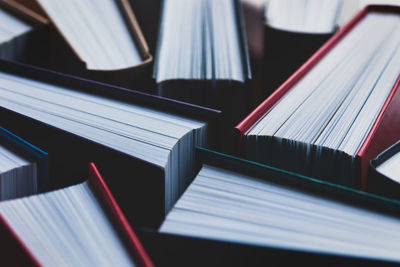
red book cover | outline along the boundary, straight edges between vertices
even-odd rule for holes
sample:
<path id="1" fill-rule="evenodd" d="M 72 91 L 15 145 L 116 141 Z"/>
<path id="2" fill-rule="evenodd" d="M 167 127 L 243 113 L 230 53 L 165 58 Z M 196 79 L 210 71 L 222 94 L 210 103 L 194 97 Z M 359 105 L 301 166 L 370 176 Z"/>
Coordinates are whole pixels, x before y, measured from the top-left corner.
<path id="1" fill-rule="evenodd" d="M 136 263 L 140 266 L 147 267 L 152 267 L 154 266 L 151 260 L 144 249 L 141 243 L 122 212 L 114 198 L 97 169 L 94 163 L 91 163 L 89 167 L 90 167 L 90 176 L 89 181 L 91 185 L 95 188 L 99 196 L 99 200 L 103 202 L 103 206 L 105 211 L 110 215 L 109 218 L 111 218 L 113 223 L 125 243 L 129 251 L 131 251 Z"/>
<path id="2" fill-rule="evenodd" d="M 95 193 L 109 218 L 114 226 L 131 255 L 135 263 L 140 266 L 147 267 L 153 267 L 154 265 L 144 249 L 141 243 L 132 229 L 115 200 L 96 167 L 93 163 L 91 163 L 89 173 L 90 175 L 88 181 Z M 3 262 L 15 266 L 40 266 L 40 264 L 11 227 L 0 214 L 0 253 L 3 257 Z"/>
<path id="3" fill-rule="evenodd" d="M 342 40 L 345 35 L 349 32 L 365 17 L 368 12 L 396 13 L 400 14 L 400 6 L 376 5 L 371 5 L 366 7 L 357 14 L 333 36 L 311 57 L 287 80 L 281 86 L 235 127 L 235 131 L 242 136 L 283 96 L 319 62 L 334 46 Z M 360 162 L 361 170 L 361 184 L 362 190 L 366 188 L 366 180 L 369 161 L 373 158 L 386 147 L 400 139 L 400 96 L 399 92 L 400 80 L 400 75 L 393 86 L 392 90 L 380 112 L 362 146 L 358 152 L 357 157 Z"/>

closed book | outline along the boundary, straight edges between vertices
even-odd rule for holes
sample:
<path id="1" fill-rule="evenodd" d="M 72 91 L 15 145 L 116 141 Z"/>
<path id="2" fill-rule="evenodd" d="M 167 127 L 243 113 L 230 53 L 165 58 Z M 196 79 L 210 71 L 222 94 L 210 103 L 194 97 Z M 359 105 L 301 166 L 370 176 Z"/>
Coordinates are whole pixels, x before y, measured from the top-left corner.
<path id="1" fill-rule="evenodd" d="M 52 157 L 50 176 L 57 175 L 58 179 L 52 181 L 51 188 L 59 188 L 75 182 L 73 177 L 79 177 L 76 172 L 84 169 L 88 162 L 96 161 L 111 189 L 117 192 L 116 197 L 128 219 L 136 218 L 134 224 L 153 223 L 160 222 L 172 204 L 184 189 L 197 168 L 193 150 L 196 143 L 211 144 L 218 141 L 208 137 L 215 136 L 215 127 L 219 121 L 221 112 L 113 86 L 87 80 L 16 63 L 1 61 L 0 64 L 4 77 L 14 76 L 11 80 L 19 80 L 45 88 L 56 86 L 56 90 L 62 90 L 63 94 L 55 96 L 51 92 L 25 100 L 16 100 L 26 96 L 16 87 L 13 93 L 2 100 L 0 121 L 3 125 L 22 137 L 27 138 L 47 151 Z M 102 104 L 96 104 L 97 108 L 91 108 L 90 114 L 85 112 L 66 118 L 63 114 L 72 114 L 81 109 L 85 110 L 100 100 Z M 65 92 L 76 96 L 76 101 L 65 100 Z M 60 108 L 64 109 L 66 105 L 73 105 L 75 108 L 58 114 Z M 44 105 L 54 105 L 52 108 L 46 108 L 47 116 L 40 110 Z M 57 113 L 57 118 L 50 121 L 50 116 L 53 111 Z M 30 94 L 34 87 L 26 87 L 25 93 Z M 141 132 L 148 126 L 154 131 Z M 126 114 L 132 108 L 136 109 L 136 113 Z M 148 123 L 145 116 L 155 116 Z M 170 121 L 153 121 L 158 118 L 163 118 Z M 154 133 L 160 126 L 163 132 Z M 53 97 L 53 103 L 48 102 L 48 97 Z M 23 105 L 31 109 L 27 113 Z M 108 123 L 112 123 L 114 128 L 109 128 Z M 91 118 L 82 119 L 82 116 L 90 116 Z M 86 103 L 78 104 L 84 98 Z M 130 131 L 140 131 L 138 135 Z M 161 151 L 154 155 L 152 151 Z M 73 162 L 75 168 L 69 168 Z M 109 110 L 113 106 L 118 109 Z M 183 135 L 176 139 L 175 135 Z M 138 118 L 141 114 L 148 115 Z M 146 153 L 143 149 L 149 149 Z"/>
<path id="2" fill-rule="evenodd" d="M 370 69 L 365 69 L 366 66 L 378 66 L 374 64 L 359 65 L 361 69 L 366 70 L 362 77 L 357 76 L 349 83 L 344 81 L 340 83 L 332 81 L 334 74 L 325 79 L 323 75 L 329 75 L 322 70 L 329 58 L 334 58 L 333 52 L 345 45 L 345 41 L 349 39 L 356 30 L 361 28 L 370 16 L 385 20 L 387 18 L 397 21 L 399 8 L 395 6 L 368 6 L 360 12 L 342 28 L 270 96 L 242 121 L 235 127 L 237 135 L 242 137 L 242 152 L 252 159 L 328 181 L 356 188 L 366 189 L 367 183 L 367 173 L 369 161 L 389 145 L 398 140 L 400 136 L 399 121 L 399 89 L 400 80 L 396 71 L 398 64 L 391 60 L 399 57 L 392 55 L 387 58 L 391 63 L 392 70 L 390 78 L 378 75 L 378 82 L 371 84 L 365 78 Z M 296 121 L 297 115 L 306 116 L 297 110 L 292 113 L 275 114 L 273 122 L 281 125 L 279 121 L 284 119 L 286 115 L 291 115 L 290 119 L 284 122 L 286 126 L 299 125 L 297 132 L 300 135 L 319 129 L 313 142 L 301 141 L 303 137 L 286 138 L 286 134 L 279 134 L 286 129 L 282 126 L 273 135 L 259 136 L 258 148 L 250 144 L 255 144 L 254 134 L 248 135 L 257 129 L 269 114 L 285 99 L 294 96 L 294 89 L 305 85 L 310 77 L 318 79 L 324 79 L 318 88 L 326 88 L 326 94 L 334 94 L 344 89 L 352 89 L 351 93 L 344 94 L 342 98 L 333 99 L 331 95 L 309 104 L 313 97 L 319 97 L 318 92 L 301 104 L 302 108 L 309 109 L 308 122 L 301 123 L 300 119 Z M 364 94 L 368 88 L 378 88 L 375 93 Z M 356 64 L 362 64 L 350 56 L 346 57 Z M 321 114 L 327 114 L 328 110 L 333 112 L 325 118 L 320 118 Z M 398 35 L 389 31 L 387 37 L 394 37 Z M 333 106 L 334 101 L 339 101 L 343 106 Z M 374 59 L 384 61 L 383 55 Z M 316 125 L 323 128 L 313 128 L 309 123 Z M 376 53 L 367 54 L 368 59 Z M 379 100 L 373 100 L 379 93 Z M 345 71 L 341 66 L 337 71 Z M 391 48 L 397 49 L 393 42 Z M 337 64 L 344 64 L 347 62 L 341 61 Z M 318 70 L 321 76 L 315 76 Z M 310 84 L 309 89 L 315 88 Z M 328 104 L 322 105 L 323 100 Z M 381 52 L 390 52 L 383 49 Z"/>
<path id="3" fill-rule="evenodd" d="M 398 141 L 392 145 L 384 150 L 380 153 L 373 159 L 370 162 L 367 176 L 369 181 L 368 186 L 368 191 L 374 192 L 374 193 L 391 197 L 391 198 L 400 199 L 399 189 L 400 189 L 398 170 L 398 159 L 398 154 L 400 150 L 400 142 Z"/>
<path id="4" fill-rule="evenodd" d="M 241 1 L 231 0 L 219 2 L 209 1 L 200 2 L 194 1 L 185 1 L 185 8 L 180 8 L 181 2 L 172 0 L 165 0 L 162 7 L 155 60 L 153 72 L 153 77 L 157 83 L 159 95 L 224 111 L 224 128 L 230 128 L 243 118 L 249 107 L 252 94 L 249 84 L 251 77 L 247 44 L 243 18 Z M 185 17 L 187 10 L 200 13 L 197 17 Z M 194 31 L 187 25 L 192 25 Z"/>
<path id="5" fill-rule="evenodd" d="M 5 28 L 2 34 L 2 41 L 0 44 L 0 57 L 3 59 L 12 60 L 46 67 L 49 63 L 49 48 L 48 44 L 49 40 L 49 32 L 48 25 L 49 21 L 44 17 L 32 11 L 14 0 L 2 0 L 0 3 L 0 10 L 2 13 L 3 20 L 2 24 Z"/>
<path id="6" fill-rule="evenodd" d="M 262 85 L 263 94 L 262 96 L 264 99 L 270 95 L 284 82 L 302 65 L 334 34 L 332 33 L 316 33 L 294 32 L 281 29 L 275 28 L 265 23 L 264 30 L 264 43 L 263 66 L 262 74 L 263 80 Z"/>
<path id="7" fill-rule="evenodd" d="M 19 158 L 22 158 L 22 162 L 19 167 L 15 165 L 11 171 L 16 171 L 14 176 L 12 176 L 10 182 L 14 184 L 11 188 L 14 192 L 7 192 L 7 182 L 2 181 L 2 193 L 6 193 L 9 197 L 5 198 L 3 195 L 1 200 L 25 196 L 31 194 L 45 192 L 49 189 L 49 168 L 48 163 L 49 161 L 48 154 L 39 148 L 4 128 L 0 126 L 0 146 L 7 151 L 6 152 L 11 152 Z M 29 166 L 30 164 L 34 164 L 33 170 L 34 174 L 34 181 L 27 181 L 29 172 L 23 170 L 19 173 L 17 169 L 23 167 L 24 165 Z M 6 168 L 3 161 L 2 167 L 3 174 Z M 21 159 L 14 159 L 15 162 L 21 161 Z M 3 149 L 3 155 L 9 158 L 5 153 Z M 21 183 L 18 183 L 20 179 Z"/>
<path id="8" fill-rule="evenodd" d="M 100 3 L 90 2 L 74 3 L 69 1 L 63 2 L 35 1 L 34 8 L 39 9 L 48 17 L 54 28 L 51 32 L 49 44 L 52 55 L 51 68 L 60 71 L 91 79 L 125 87 L 143 89 L 137 85 L 138 81 L 143 81 L 143 77 L 147 72 L 152 61 L 152 57 L 134 13 L 128 0 L 111 0 Z M 70 10 L 67 17 L 60 9 L 66 9 Z"/>
<path id="9" fill-rule="evenodd" d="M 135 233 L 132 229 L 100 174 L 95 166 L 92 162 L 89 166 L 89 176 L 83 176 L 88 178 L 85 180 L 89 190 L 93 193 L 96 199 L 114 231 L 127 253 L 132 265 L 145 266 L 154 266 Z M 44 260 L 43 254 L 38 257 L 38 250 L 32 247 L 28 238 L 32 233 L 20 231 L 21 229 L 14 225 L 14 220 L 10 217 L 3 213 L 3 209 L 0 213 L 0 226 L 2 254 L 4 256 L 3 262 L 11 265 L 36 266 L 47 266 L 50 264 Z M 86 253 L 84 259 L 96 262 L 96 254 Z M 50 194 L 57 196 L 62 189 L 57 191 L 48 193 L 41 196 L 43 200 Z M 34 196 L 31 198 L 26 198 L 19 200 L 29 202 L 38 196 Z M 44 224 L 49 223 L 45 217 L 40 217 L 40 221 Z M 67 259 L 63 259 L 64 264 L 74 262 L 74 259 Z M 43 229 L 34 229 L 38 237 Z M 35 245 L 40 246 L 44 245 L 46 241 L 40 241 Z M 73 210 L 78 207 L 70 206 L 69 209 Z M 85 211 L 90 214 L 92 210 Z M 61 246 L 61 249 L 66 249 L 66 247 Z M 2 202 L 2 207 L 6 204 Z M 68 238 L 60 242 L 65 242 Z M 85 246 L 84 250 L 89 249 Z M 52 254 L 50 258 L 55 256 Z M 99 264 L 106 264 L 102 262 Z M 69 190 L 70 188 L 63 189 Z"/>
<path id="10" fill-rule="evenodd" d="M 335 265 L 353 266 L 359 264 L 364 266 L 387 265 L 395 265 L 398 259 L 376 254 L 371 250 L 363 250 L 376 241 L 368 232 L 363 242 L 356 241 L 357 228 L 352 228 L 357 221 L 362 223 L 361 229 L 372 223 L 379 223 L 387 218 L 399 225 L 398 212 L 400 205 L 398 201 L 325 182 L 301 175 L 206 149 L 197 148 L 203 165 L 209 171 L 201 177 L 209 179 L 213 176 L 211 170 L 229 174 L 243 179 L 232 179 L 231 184 L 225 182 L 230 180 L 227 176 L 219 175 L 214 182 L 196 181 L 200 176 L 194 178 L 196 189 L 188 189 L 177 203 L 176 211 L 172 210 L 159 230 L 151 227 L 142 228 L 139 233 L 147 250 L 157 265 L 166 266 L 171 264 L 180 265 L 231 265 L 236 266 L 249 265 L 262 266 L 266 264 L 289 265 L 295 262 L 316 265 L 329 263 Z M 333 221 L 323 223 L 312 216 L 323 217 L 336 208 L 342 212 L 334 216 Z M 303 233 L 302 223 L 321 224 L 309 229 L 311 233 Z M 197 210 L 206 200 L 214 202 L 205 210 Z M 289 217 L 275 225 L 277 217 L 286 212 Z M 317 246 L 318 242 L 315 238 L 320 235 L 324 236 L 325 245 Z M 353 250 L 345 240 L 348 236 L 354 246 L 359 246 L 360 250 Z M 294 203 L 289 204 L 280 200 L 293 196 Z M 278 193 L 269 200 L 261 200 L 265 195 Z M 321 203 L 321 212 L 312 213 L 311 211 Z M 304 239 L 295 245 L 298 235 L 305 234 Z M 186 194 L 198 197 L 197 201 L 191 202 Z M 221 191 L 216 190 L 217 184 L 225 181 Z M 355 218 L 360 214 L 367 216 L 361 221 Z M 255 239 L 246 239 L 251 233 L 255 233 Z M 269 224 L 265 229 L 260 229 L 266 220 Z M 338 220 L 338 227 L 332 227 L 332 222 Z M 262 209 L 263 205 L 270 206 L 272 210 Z M 267 184 L 272 187 L 267 189 L 260 184 Z M 309 214 L 304 217 L 299 215 L 304 211 Z M 221 222 L 215 228 L 211 227 L 217 221 Z M 387 253 L 390 247 L 387 247 L 380 252 Z M 218 206 L 223 208 L 219 212 L 214 213 Z M 254 190 L 252 194 L 246 195 L 247 190 Z M 235 199 L 239 201 L 236 205 L 232 204 Z M 282 238 L 283 244 L 275 241 Z M 383 216 L 379 219 L 375 220 L 374 216 Z M 237 218 L 228 223 L 229 219 L 235 218 L 236 213 Z M 314 243 L 313 249 L 307 246 Z M 232 193 L 236 187 L 238 192 Z M 386 231 L 382 227 L 378 231 Z M 242 212 L 237 211 L 243 206 Z M 381 241 L 386 242 L 383 236 Z M 346 232 L 344 236 L 339 233 Z M 303 202 L 304 198 L 309 200 Z M 174 228 L 175 223 L 178 228 Z"/>
<path id="11" fill-rule="evenodd" d="M 341 1 L 292 1 L 290 0 L 278 1 L 271 0 L 265 7 L 263 69 L 262 73 L 263 83 L 263 100 L 271 94 L 286 80 L 333 35 L 336 29 L 336 22 L 341 3 Z"/>

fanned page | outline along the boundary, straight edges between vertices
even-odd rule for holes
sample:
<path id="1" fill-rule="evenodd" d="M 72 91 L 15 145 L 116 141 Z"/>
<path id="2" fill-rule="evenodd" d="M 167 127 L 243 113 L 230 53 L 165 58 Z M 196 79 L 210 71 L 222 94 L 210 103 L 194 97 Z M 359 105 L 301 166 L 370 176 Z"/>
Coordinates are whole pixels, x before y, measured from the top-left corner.
<path id="1" fill-rule="evenodd" d="M 5 200 L 30 195 L 38 192 L 37 164 L 26 159 L 17 154 L 4 145 L 0 144 L 0 200 Z"/>
<path id="2" fill-rule="evenodd" d="M 56 1 L 50 0 L 37 0 L 41 5 L 65 38 L 79 56 L 86 64 L 88 69 L 97 70 L 114 70 L 128 68 L 141 64 L 143 60 L 125 21 L 124 16 L 120 11 L 117 2 L 113 0 L 60 0 Z"/>
<path id="3" fill-rule="evenodd" d="M 342 4 L 342 0 L 270 0 L 266 6 L 265 13 L 266 21 L 271 27 L 288 31 L 308 33 L 330 33 L 334 32 L 339 12 Z"/>
<path id="4" fill-rule="evenodd" d="M 400 183 L 400 152 L 398 152 L 392 156 L 388 159 L 383 162 L 376 168 L 378 172 L 395 181 Z"/>
<path id="5" fill-rule="evenodd" d="M 122 102 L 66 88 L 5 73 L 0 73 L 0 105 L 5 108 L 93 141 L 116 150 L 159 166 L 165 169 L 165 183 L 166 211 L 170 208 L 173 203 L 180 195 L 188 183 L 190 178 L 194 176 L 194 145 L 206 145 L 207 123 L 137 105 Z"/>
<path id="6" fill-rule="evenodd" d="M 127 250 L 87 182 L 83 183 L 48 193 L 8 201 L 0 202 L 0 214 L 26 247 L 42 266 L 135 266 Z"/>
<path id="7" fill-rule="evenodd" d="M 32 29 L 32 27 L 14 16 L 1 9 L 0 10 L 0 44 L 9 41 L 14 38 L 23 34 L 26 33 Z"/>
<path id="8" fill-rule="evenodd" d="M 160 232 L 203 238 L 278 248 L 382 260 L 400 262 L 400 256 L 398 252 L 400 248 L 400 219 L 320 197 L 309 193 L 282 186 L 228 170 L 204 164 L 198 175 L 167 216 L 160 228 Z"/>
<path id="9" fill-rule="evenodd" d="M 236 12 L 235 0 L 207 0 L 203 1 L 193 0 L 164 0 L 159 37 L 154 70 L 154 77 L 158 83 L 164 81 L 177 79 L 196 80 L 230 80 L 244 82 L 248 74 L 246 64 L 242 58 L 242 54 L 239 27 Z"/>
<path id="10" fill-rule="evenodd" d="M 288 150 L 300 152 L 308 160 L 315 159 L 314 167 L 325 155 L 323 149 L 331 149 L 330 160 L 341 157 L 340 151 L 354 159 L 365 139 L 399 76 L 400 70 L 400 18 L 399 14 L 369 12 L 333 49 L 277 102 L 247 133 L 249 153 L 255 155 L 254 158 L 261 158 L 263 153 L 268 153 L 258 149 L 260 143 L 276 144 L 280 146 L 287 145 Z M 316 151 L 311 149 L 310 145 L 317 145 Z M 336 170 L 344 170 L 346 166 L 340 166 Z M 274 155 L 275 151 L 271 151 L 270 155 Z M 335 162 L 339 164 L 344 162 Z"/>

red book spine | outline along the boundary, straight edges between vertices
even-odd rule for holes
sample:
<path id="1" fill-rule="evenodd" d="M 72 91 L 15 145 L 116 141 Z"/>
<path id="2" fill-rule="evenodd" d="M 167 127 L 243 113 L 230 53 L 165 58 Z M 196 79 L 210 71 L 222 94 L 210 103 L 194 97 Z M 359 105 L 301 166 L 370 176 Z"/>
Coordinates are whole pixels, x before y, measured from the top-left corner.
<path id="1" fill-rule="evenodd" d="M 378 5 L 371 5 L 366 7 L 358 13 L 344 26 L 334 35 L 308 60 L 285 82 L 270 96 L 242 121 L 235 127 L 235 131 L 242 137 L 270 108 L 278 102 L 281 97 L 285 94 L 319 62 L 337 43 L 345 37 L 347 33 L 351 31 L 355 25 L 363 19 L 367 13 L 372 11 L 394 13 L 400 13 L 400 6 Z M 397 93 L 400 85 L 400 75 L 373 125 L 357 155 L 358 160 L 360 160 L 361 174 L 361 188 L 365 190 L 367 181 L 366 180 L 369 161 L 384 149 L 400 139 L 400 94 Z"/>
<path id="2" fill-rule="evenodd" d="M 115 226 L 117 226 L 120 233 L 129 249 L 133 251 L 133 255 L 135 262 L 141 266 L 148 267 L 153 267 L 154 265 L 144 249 L 141 243 L 134 232 L 131 227 L 118 205 L 93 162 L 90 165 L 90 184 L 94 186 L 97 190 L 105 204 L 105 210 L 110 214 Z"/>
<path id="3" fill-rule="evenodd" d="M 2 263 L 5 266 L 41 266 L 38 261 L 12 228 L 0 214 L 0 255 L 2 255 Z"/>
<path id="4" fill-rule="evenodd" d="M 361 189 L 366 190 L 367 186 L 367 178 L 369 161 L 374 158 L 385 149 L 393 144 L 400 139 L 400 73 L 387 99 L 364 142 L 357 154 L 357 156 L 360 160 L 361 168 Z"/>
<path id="5" fill-rule="evenodd" d="M 339 41 L 343 39 L 350 30 L 370 11 L 376 9 L 381 9 L 386 8 L 395 9 L 395 7 L 381 6 L 367 6 L 353 17 L 349 22 L 338 31 L 311 57 L 290 77 L 272 94 L 265 100 L 253 111 L 234 128 L 240 132 L 242 136 L 276 103 L 278 102 L 281 97 L 285 94 L 302 78 L 336 45 Z"/>
<path id="6" fill-rule="evenodd" d="M 136 235 L 132 229 L 115 200 L 97 169 L 95 165 L 91 162 L 90 167 L 90 174 L 89 183 L 95 190 L 99 199 L 102 203 L 105 210 L 110 216 L 112 222 L 119 232 L 119 233 L 137 265 L 145 267 L 153 267 L 154 265 L 144 249 Z M 41 265 L 8 223 L 4 219 L 0 214 L 0 254 L 7 257 L 1 263 L 8 263 L 5 265 L 20 266 L 41 266 Z"/>

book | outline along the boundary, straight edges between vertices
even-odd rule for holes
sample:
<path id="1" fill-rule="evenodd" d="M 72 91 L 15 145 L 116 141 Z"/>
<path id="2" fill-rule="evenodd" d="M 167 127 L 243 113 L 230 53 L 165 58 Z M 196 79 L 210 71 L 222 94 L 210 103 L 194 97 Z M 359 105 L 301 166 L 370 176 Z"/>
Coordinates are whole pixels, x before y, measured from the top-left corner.
<path id="1" fill-rule="evenodd" d="M 370 161 L 367 177 L 369 182 L 368 185 L 368 190 L 373 192 L 377 194 L 388 196 L 395 199 L 400 199 L 399 188 L 400 177 L 399 176 L 400 142 L 397 141 L 377 155 L 375 158 Z"/>
<path id="2" fill-rule="evenodd" d="M 4 0 L 0 2 L 0 18 L 2 26 L 0 30 L 0 58 L 9 60 L 13 60 L 47 67 L 49 59 L 48 48 L 46 44 L 49 38 L 47 28 L 48 23 L 47 19 L 35 13 L 13 0 Z"/>
<path id="3" fill-rule="evenodd" d="M 139 79 L 152 61 L 152 57 L 128 0 L 84 1 L 86 2 L 35 0 L 39 5 L 60 34 L 54 33 L 50 44 L 54 59 L 52 63 L 52 68 L 65 72 L 118 85 L 132 88 L 135 80 Z M 68 44 L 67 48 L 64 43 Z"/>
<path id="4" fill-rule="evenodd" d="M 362 8 L 368 5 L 387 5 L 398 6 L 400 5 L 400 1 L 398 0 L 359 0 L 359 7 Z"/>
<path id="5" fill-rule="evenodd" d="M 157 264 L 162 265 L 166 263 L 184 265 L 199 257 L 199 264 L 251 265 L 266 264 L 286 265 L 295 262 L 318 264 L 328 263 L 335 265 L 343 264 L 348 266 L 398 263 L 398 243 L 393 235 L 400 224 L 398 213 L 400 202 L 337 185 L 261 164 L 206 149 L 199 148 L 202 167 L 199 173 L 168 215 L 158 230 L 146 228 L 141 230 L 142 240 Z"/>
<path id="6" fill-rule="evenodd" d="M 194 150 L 194 145 L 208 145 L 208 134 L 213 132 L 213 124 L 218 123 L 219 111 L 202 108 L 124 89 L 64 75 L 24 65 L 0 61 L 1 77 L 4 83 L 0 99 L 0 122 L 22 137 L 28 137 L 53 156 L 52 172 L 59 178 L 52 184 L 53 188 L 69 184 L 73 170 L 68 169 L 70 164 L 74 162 L 76 169 L 83 168 L 89 161 L 97 161 L 108 183 L 118 193 L 117 197 L 128 216 L 137 217 L 136 221 L 160 221 L 186 187 L 195 174 L 196 164 Z M 140 174 L 146 174 L 145 178 L 140 178 Z"/>
<path id="7" fill-rule="evenodd" d="M 384 175 L 397 182 L 400 182 L 399 168 L 400 164 L 400 157 L 399 153 L 396 153 L 378 165 L 376 169 L 378 172 Z"/>
<path id="8" fill-rule="evenodd" d="M 162 0 L 142 1 L 134 1 L 130 0 L 129 2 L 135 12 L 135 15 L 140 26 L 143 34 L 148 45 L 150 53 L 154 55 L 156 48 L 158 28 L 160 23 L 160 15 L 162 3 Z M 149 74 L 151 75 L 151 71 Z"/>
<path id="9" fill-rule="evenodd" d="M 235 129 L 242 135 L 246 144 L 244 152 L 248 158 L 266 163 L 317 178 L 356 188 L 366 189 L 367 173 L 369 161 L 383 149 L 398 139 L 400 135 L 397 121 L 399 110 L 396 106 L 398 99 L 400 51 L 398 45 L 399 7 L 381 6 L 369 6 L 356 15 L 349 23 L 340 30 L 297 71 L 245 119 Z"/>
<path id="10" fill-rule="evenodd" d="M 227 123 L 226 127 L 231 127 L 242 118 L 248 108 L 251 92 L 247 87 L 247 83 L 251 77 L 248 54 L 240 1 L 234 0 L 212 1 L 192 1 L 164 0 L 163 5 L 153 72 L 153 76 L 158 86 L 159 95 L 213 108 L 223 110 Z M 187 16 L 188 12 L 197 15 Z"/>
<path id="11" fill-rule="evenodd" d="M 0 200 L 7 200 L 27 196 L 48 190 L 49 185 L 48 162 L 48 154 L 40 149 L 17 136 L 0 126 Z"/>
<path id="12" fill-rule="evenodd" d="M 8 254 L 4 260 L 10 264 L 19 263 L 46 266 L 63 265 L 108 266 L 114 264 L 121 266 L 153 266 L 152 262 L 146 253 L 139 240 L 129 225 L 99 173 L 94 164 L 90 164 L 90 177 L 87 181 L 58 190 L 22 198 L 0 202 L 0 219 L 2 230 L 9 235 L 2 235 L 2 246 Z M 12 245 L 19 246 L 20 256 L 13 255 L 16 251 Z"/>
<path id="13" fill-rule="evenodd" d="M 262 78 L 263 91 L 261 94 L 264 99 L 274 92 L 285 80 L 303 64 L 333 35 L 337 28 L 337 21 L 342 2 L 341 0 L 329 1 L 321 1 L 317 0 L 307 1 L 295 1 L 289 0 L 279 1 L 272 0 L 266 3 L 265 12 L 264 41 L 264 48 Z"/>
<path id="14" fill-rule="evenodd" d="M 342 1 L 342 8 L 339 15 L 338 20 L 338 26 L 341 27 L 346 23 L 358 12 L 363 8 L 366 6 L 360 6 L 359 0 L 349 0 L 347 1 Z"/>
<path id="15" fill-rule="evenodd" d="M 340 12 L 338 22 L 339 27 L 341 27 L 347 22 L 358 12 L 362 9 L 369 5 L 389 5 L 393 6 L 400 5 L 400 2 L 397 0 L 345 0 L 347 1 L 342 1 L 342 9 Z"/>
<path id="16" fill-rule="evenodd" d="M 18 36 L 26 33 L 31 30 L 31 27 L 27 24 L 17 18 L 6 12 L 2 10 L 1 9 L 0 14 L 1 18 L 3 27 L 2 26 L 1 33 L 1 42 L 6 42 Z"/>
<path id="17" fill-rule="evenodd" d="M 7 1 L 11 1 L 15 2 L 21 6 L 25 7 L 26 8 L 28 12 L 35 14 L 35 16 L 39 16 L 47 20 L 47 24 L 49 22 L 47 17 L 45 13 L 38 3 L 37 1 L 27 0 L 4 0 Z"/>
<path id="18" fill-rule="evenodd" d="M 317 0 L 305 1 L 283 0 L 285 1 L 274 0 L 270 0 L 267 5 L 265 12 L 265 16 L 268 24 L 272 27 L 288 31 L 314 33 L 331 33 L 335 30 L 337 17 L 341 7 L 341 0 L 331 1 L 319 1 Z"/>
<path id="19" fill-rule="evenodd" d="M 250 63 L 252 64 L 251 69 L 254 74 L 255 69 L 253 65 L 255 61 L 256 66 L 262 59 L 264 50 L 263 44 L 264 30 L 264 12 L 265 0 L 244 0 L 242 2 L 244 19 L 248 46 L 250 58 L 251 58 Z"/>

